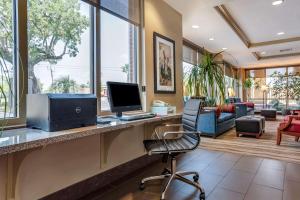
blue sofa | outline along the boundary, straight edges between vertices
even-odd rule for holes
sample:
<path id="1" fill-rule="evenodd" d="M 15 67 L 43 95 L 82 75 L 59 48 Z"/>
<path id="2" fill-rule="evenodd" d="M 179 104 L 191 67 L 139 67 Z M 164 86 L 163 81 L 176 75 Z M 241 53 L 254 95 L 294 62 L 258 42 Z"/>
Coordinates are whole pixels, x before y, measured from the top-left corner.
<path id="1" fill-rule="evenodd" d="M 235 126 L 235 120 L 236 116 L 235 113 L 233 113 L 221 112 L 219 118 L 217 118 L 215 110 L 204 110 L 202 111 L 201 111 L 198 117 L 197 128 L 197 130 L 201 132 L 203 134 L 201 135 L 210 136 L 214 138 L 229 130 Z"/>
<path id="2" fill-rule="evenodd" d="M 235 109 L 234 113 L 230 112 L 221 112 L 220 116 L 217 119 L 216 110 L 204 110 L 200 112 L 198 119 L 198 130 L 203 134 L 201 135 L 210 136 L 214 138 L 229 130 L 235 126 L 235 119 L 247 115 L 247 108 L 246 104 L 242 103 L 234 103 Z"/>

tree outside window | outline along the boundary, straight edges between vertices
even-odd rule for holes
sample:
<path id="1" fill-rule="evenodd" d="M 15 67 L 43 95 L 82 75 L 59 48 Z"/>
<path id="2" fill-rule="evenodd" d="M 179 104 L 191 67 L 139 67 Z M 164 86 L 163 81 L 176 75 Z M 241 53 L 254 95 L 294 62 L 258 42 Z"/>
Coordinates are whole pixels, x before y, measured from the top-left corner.
<path id="1" fill-rule="evenodd" d="M 90 36 L 89 32 L 90 24 L 90 6 L 78 0 L 28 0 L 28 75 L 29 93 L 42 93 L 46 92 L 63 93 L 90 93 L 89 89 L 85 90 L 87 87 L 86 83 L 90 82 Z"/>

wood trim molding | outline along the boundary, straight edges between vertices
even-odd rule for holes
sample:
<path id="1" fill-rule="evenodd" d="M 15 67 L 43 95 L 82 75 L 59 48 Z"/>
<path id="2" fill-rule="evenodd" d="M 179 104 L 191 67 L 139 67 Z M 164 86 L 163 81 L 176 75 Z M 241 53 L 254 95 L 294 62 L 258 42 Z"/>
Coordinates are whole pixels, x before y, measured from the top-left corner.
<path id="1" fill-rule="evenodd" d="M 283 39 L 278 40 L 268 41 L 256 43 L 251 43 L 251 48 L 255 47 L 266 46 L 272 45 L 285 43 L 292 42 L 300 41 L 300 37 L 295 37 L 291 38 Z"/>
<path id="2" fill-rule="evenodd" d="M 200 46 L 194 43 L 187 39 L 183 38 L 183 45 L 184 45 L 193 49 L 199 52 L 204 55 L 206 52 L 209 53 L 211 53 L 204 48 L 205 47 L 200 47 Z"/>
<path id="3" fill-rule="evenodd" d="M 298 64 L 285 65 L 281 66 L 283 65 L 273 66 L 258 67 L 246 67 L 241 69 L 244 69 L 245 71 L 254 70 L 266 69 L 271 68 L 279 68 L 294 67 L 300 67 L 300 63 Z"/>
<path id="4" fill-rule="evenodd" d="M 245 33 L 240 27 L 238 24 L 234 19 L 227 9 L 223 3 L 222 5 L 216 6 L 215 7 L 216 10 L 223 18 L 233 30 L 247 47 L 248 48 L 252 47 L 251 46 L 251 43 L 249 39 Z"/>
<path id="5" fill-rule="evenodd" d="M 252 52 L 252 53 L 257 60 L 260 60 L 261 58 L 257 52 Z"/>
<path id="6" fill-rule="evenodd" d="M 278 58 L 289 57 L 296 56 L 300 56 L 300 52 L 295 53 L 283 54 L 278 55 L 262 56 L 258 56 L 260 55 L 256 52 L 252 52 L 252 53 L 257 59 L 258 60 L 262 60 L 269 59 Z"/>
<path id="7" fill-rule="evenodd" d="M 265 41 L 256 43 L 252 43 L 245 33 L 238 24 L 237 22 L 232 16 L 224 4 L 217 6 L 215 6 L 215 9 L 222 17 L 232 29 L 238 36 L 241 40 L 246 46 L 247 48 L 251 48 L 279 44 L 291 42 L 300 41 L 300 35 L 299 37 L 295 37 L 277 40 Z M 297 55 L 293 55 L 291 56 L 295 56 Z"/>

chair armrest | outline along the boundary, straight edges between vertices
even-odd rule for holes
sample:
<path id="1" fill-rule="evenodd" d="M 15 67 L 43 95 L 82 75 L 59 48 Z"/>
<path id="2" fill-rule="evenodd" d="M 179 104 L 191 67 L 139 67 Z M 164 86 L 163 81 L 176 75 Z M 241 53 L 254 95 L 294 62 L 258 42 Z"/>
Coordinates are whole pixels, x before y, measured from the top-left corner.
<path id="1" fill-rule="evenodd" d="M 300 116 L 296 115 L 289 115 L 288 118 L 292 120 L 295 119 L 296 120 L 300 120 Z"/>
<path id="2" fill-rule="evenodd" d="M 166 136 L 167 136 L 171 134 L 202 134 L 200 132 L 192 131 L 175 131 L 173 132 L 166 132 L 163 134 L 163 138 L 165 141 Z"/>
<path id="3" fill-rule="evenodd" d="M 163 125 L 159 125 L 155 127 L 154 132 L 152 135 L 153 138 L 155 135 L 157 139 L 161 139 L 161 137 L 159 135 L 159 129 L 164 128 L 179 127 L 179 128 L 183 126 L 183 124 L 161 124 Z"/>
<path id="4" fill-rule="evenodd" d="M 284 131 L 285 129 L 289 128 L 291 124 L 294 119 L 299 120 L 300 120 L 300 116 L 295 116 L 289 115 L 288 117 L 288 121 L 282 126 L 278 128 L 280 131 Z"/>

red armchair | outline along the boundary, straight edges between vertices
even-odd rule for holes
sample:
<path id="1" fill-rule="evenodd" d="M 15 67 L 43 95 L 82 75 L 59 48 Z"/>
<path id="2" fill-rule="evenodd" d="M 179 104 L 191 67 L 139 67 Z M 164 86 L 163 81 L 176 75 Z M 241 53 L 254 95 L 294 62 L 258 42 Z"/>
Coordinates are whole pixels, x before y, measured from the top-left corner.
<path id="1" fill-rule="evenodd" d="M 295 141 L 299 142 L 300 132 L 300 115 L 289 115 L 291 116 L 287 116 L 283 122 L 281 122 L 277 130 L 277 145 L 280 145 L 282 137 L 282 134 L 293 136 L 295 137 Z"/>
<path id="2" fill-rule="evenodd" d="M 300 117 L 300 110 L 293 110 L 291 111 L 293 115 L 299 115 Z"/>

